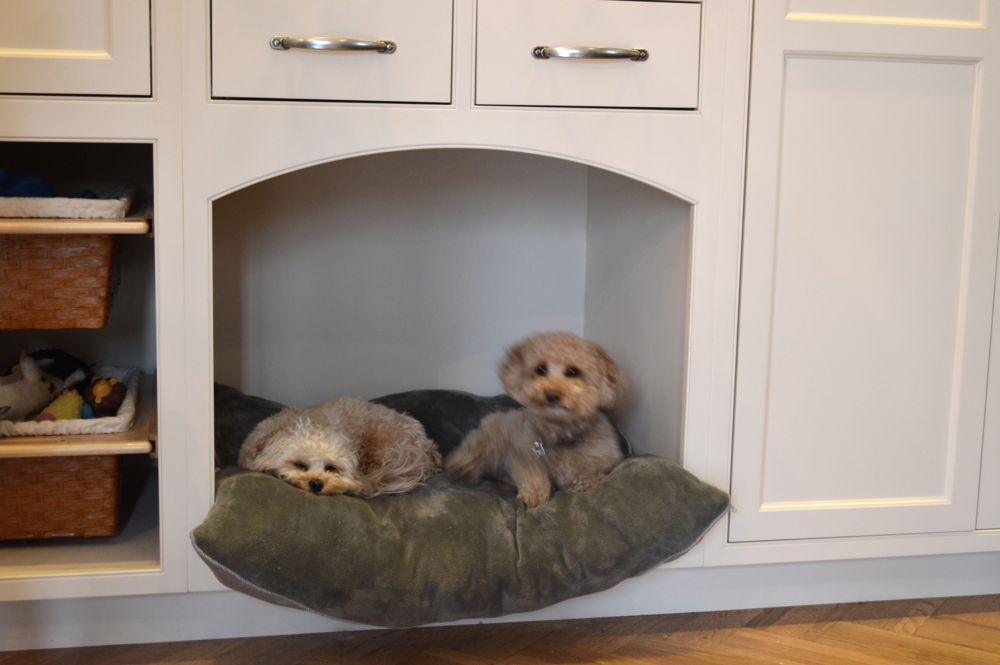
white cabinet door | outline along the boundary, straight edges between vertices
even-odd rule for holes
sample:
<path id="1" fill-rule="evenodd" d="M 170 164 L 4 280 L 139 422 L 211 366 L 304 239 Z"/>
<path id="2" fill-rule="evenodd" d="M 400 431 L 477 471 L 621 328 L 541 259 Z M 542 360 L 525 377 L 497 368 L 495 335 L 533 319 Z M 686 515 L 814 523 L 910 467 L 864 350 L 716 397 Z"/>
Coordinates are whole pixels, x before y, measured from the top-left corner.
<path id="1" fill-rule="evenodd" d="M 125 96 L 151 96 L 150 0 L 0 0 L 0 94 L 35 94 Z"/>
<path id="2" fill-rule="evenodd" d="M 730 520 L 730 542 L 971 530 L 975 529 L 1000 202 L 998 155 L 1000 96 L 1000 3 L 993 2 L 991 23 L 985 23 L 987 1 L 924 0 L 918 4 L 893 0 L 758 0 L 755 9 L 732 481 L 733 501 L 739 511 Z"/>

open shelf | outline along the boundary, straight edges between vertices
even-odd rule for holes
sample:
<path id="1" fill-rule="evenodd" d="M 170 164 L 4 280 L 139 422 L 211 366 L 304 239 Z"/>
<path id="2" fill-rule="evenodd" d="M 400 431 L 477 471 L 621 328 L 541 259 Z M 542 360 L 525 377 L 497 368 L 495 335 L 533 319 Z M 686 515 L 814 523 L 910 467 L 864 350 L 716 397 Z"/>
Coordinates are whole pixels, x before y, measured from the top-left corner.
<path id="1" fill-rule="evenodd" d="M 12 458 L 136 454 L 153 453 L 156 436 L 156 384 L 154 376 L 145 374 L 141 377 L 138 392 L 138 405 L 132 429 L 121 433 L 103 434 L 9 437 L 0 438 L 0 458 Z"/>
<path id="2" fill-rule="evenodd" d="M 0 458 L 37 458 L 119 456 L 121 468 L 120 511 L 116 535 L 111 536 L 0 540 L 0 591 L 27 598 L 44 592 L 46 578 L 78 579 L 66 588 L 85 589 L 88 595 L 104 595 L 116 587 L 86 581 L 87 576 L 160 572 L 161 568 L 161 507 L 157 453 L 156 335 L 157 325 L 156 288 L 156 245 L 150 241 L 154 218 L 154 156 L 152 143 L 88 142 L 0 141 L 0 169 L 36 174 L 54 183 L 135 183 L 137 194 L 126 217 L 109 219 L 0 218 L 0 234 L 19 242 L 18 235 L 116 235 L 116 260 L 113 267 L 121 278 L 106 326 L 100 329 L 0 329 L 1 364 L 5 368 L 17 361 L 19 352 L 43 349 L 61 349 L 92 366 L 137 367 L 141 372 L 136 415 L 132 428 L 124 433 L 0 438 Z"/>
<path id="3" fill-rule="evenodd" d="M 123 471 L 120 531 L 116 536 L 89 538 L 61 538 L 0 541 L 0 579 L 122 572 L 139 572 L 160 569 L 160 547 L 157 468 L 153 466 L 127 466 Z"/>

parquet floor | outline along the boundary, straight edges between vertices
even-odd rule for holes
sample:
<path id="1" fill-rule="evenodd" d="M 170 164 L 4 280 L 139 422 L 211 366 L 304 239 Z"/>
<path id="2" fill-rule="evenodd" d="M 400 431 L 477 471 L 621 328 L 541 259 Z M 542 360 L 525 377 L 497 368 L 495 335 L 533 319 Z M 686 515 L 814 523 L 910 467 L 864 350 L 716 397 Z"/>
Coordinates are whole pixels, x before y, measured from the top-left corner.
<path id="1" fill-rule="evenodd" d="M 491 663 L 518 665 L 609 664 L 770 665 L 1000 665 L 1000 595 L 867 603 L 607 619 L 427 628 L 90 648 L 0 653 L 0 665 L 319 665 L 331 663 L 481 665 Z"/>

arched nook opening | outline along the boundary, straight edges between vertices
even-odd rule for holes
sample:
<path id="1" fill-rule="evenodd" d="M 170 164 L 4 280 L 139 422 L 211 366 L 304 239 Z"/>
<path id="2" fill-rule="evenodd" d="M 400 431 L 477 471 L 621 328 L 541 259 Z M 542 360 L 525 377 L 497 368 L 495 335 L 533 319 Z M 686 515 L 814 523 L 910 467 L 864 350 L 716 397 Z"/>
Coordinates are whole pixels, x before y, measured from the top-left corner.
<path id="1" fill-rule="evenodd" d="M 287 404 L 306 405 L 344 394 L 364 398 L 420 388 L 456 389 L 487 395 L 503 392 L 495 369 L 506 347 L 529 333 L 566 329 L 603 344 L 631 379 L 631 395 L 616 415 L 636 451 L 680 459 L 690 262 L 692 205 L 666 192 L 607 170 L 548 156 L 484 149 L 423 149 L 368 155 L 325 163 L 274 177 L 222 197 L 213 203 L 214 345 L 216 381 Z"/>

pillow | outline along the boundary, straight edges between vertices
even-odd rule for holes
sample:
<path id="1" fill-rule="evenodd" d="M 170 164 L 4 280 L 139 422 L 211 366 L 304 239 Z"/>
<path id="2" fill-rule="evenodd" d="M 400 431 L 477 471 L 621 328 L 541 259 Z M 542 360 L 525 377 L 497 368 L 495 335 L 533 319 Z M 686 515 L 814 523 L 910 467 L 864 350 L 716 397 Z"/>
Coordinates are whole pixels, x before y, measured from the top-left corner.
<path id="1" fill-rule="evenodd" d="M 730 500 L 724 492 L 702 482 L 673 462 L 648 455 L 628 458 L 591 492 L 570 495 L 560 492 L 536 508 L 526 510 L 513 493 L 485 480 L 475 487 L 462 486 L 441 473 L 413 492 L 365 500 L 346 496 L 323 497 L 306 493 L 268 475 L 230 468 L 219 476 L 216 501 L 205 521 L 191 533 L 194 548 L 224 585 L 272 603 L 314 611 L 327 617 L 386 627 L 407 627 L 425 623 L 497 616 L 539 609 L 570 598 L 610 588 L 622 580 L 650 570 L 687 552 L 727 512 Z M 446 408 L 441 416 L 455 436 L 478 423 L 454 417 Z M 229 392 L 230 406 L 238 403 Z"/>
<path id="2" fill-rule="evenodd" d="M 372 401 L 402 413 L 407 413 L 423 425 L 428 436 L 436 445 L 443 458 L 457 447 L 469 432 L 478 427 L 483 418 L 495 412 L 503 412 L 523 407 L 507 394 L 490 397 L 484 397 L 461 391 L 445 390 L 415 390 L 377 398 Z M 632 452 L 630 443 L 621 430 L 615 425 L 623 455 L 627 457 Z"/>

